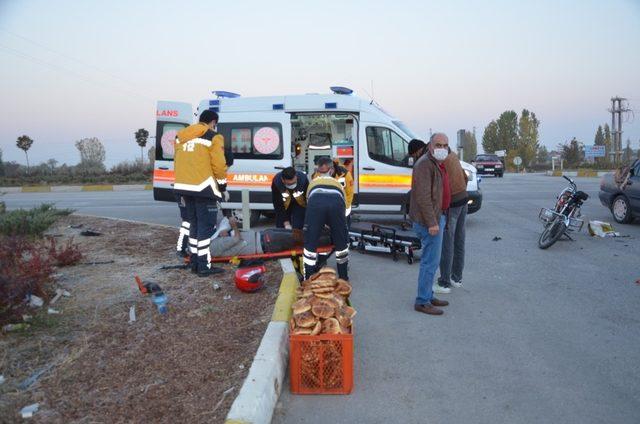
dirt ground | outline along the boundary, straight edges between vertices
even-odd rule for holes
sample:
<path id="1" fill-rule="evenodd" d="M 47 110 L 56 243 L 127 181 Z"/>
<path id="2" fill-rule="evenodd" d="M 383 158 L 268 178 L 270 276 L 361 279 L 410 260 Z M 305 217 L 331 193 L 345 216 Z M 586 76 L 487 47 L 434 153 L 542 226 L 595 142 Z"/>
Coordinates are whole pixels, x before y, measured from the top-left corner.
<path id="1" fill-rule="evenodd" d="M 241 386 L 271 316 L 282 273 L 278 262 L 267 262 L 267 287 L 256 294 L 238 292 L 233 283 L 234 267 L 224 264 L 226 271 L 221 277 L 198 278 L 186 270 L 159 271 L 160 266 L 181 263 L 173 252 L 177 231 L 170 228 L 96 218 L 70 216 L 58 222 L 49 232 L 63 239 L 71 237 L 80 245 L 85 256 L 82 264 L 58 270 L 57 286 L 70 292 L 72 297 L 62 297 L 54 306 L 62 314 L 48 315 L 45 308 L 34 313 L 32 328 L 23 333 L 9 333 L 0 336 L 0 372 L 6 380 L 0 387 L 0 422 L 20 422 L 20 408 L 38 401 L 40 410 L 28 421 L 36 423 L 222 422 Z M 142 296 L 133 279 L 137 273 L 145 281 L 156 281 L 168 296 L 168 314 L 160 315 L 149 296 Z M 38 371 L 43 371 L 38 381 L 25 390 L 20 387 L 21 382 Z M 85 237 L 78 234 L 85 229 L 92 229 L 103 233 L 98 237 Z M 129 324 L 129 309 L 135 305 L 136 321 Z M 115 261 L 110 264 L 85 264 L 99 261 Z"/>

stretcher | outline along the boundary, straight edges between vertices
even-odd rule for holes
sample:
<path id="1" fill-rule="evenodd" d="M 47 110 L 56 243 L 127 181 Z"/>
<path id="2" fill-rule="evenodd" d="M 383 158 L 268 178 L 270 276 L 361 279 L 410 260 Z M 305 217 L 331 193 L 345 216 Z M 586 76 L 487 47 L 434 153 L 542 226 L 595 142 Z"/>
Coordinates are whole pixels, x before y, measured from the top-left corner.
<path id="1" fill-rule="evenodd" d="M 393 260 L 397 261 L 400 254 L 406 254 L 408 264 L 412 264 L 414 259 L 414 251 L 422 249 L 420 240 L 413 231 L 408 230 L 405 225 L 397 226 L 386 226 L 369 222 L 353 222 L 349 231 L 350 249 L 362 252 L 374 252 L 391 253 Z"/>

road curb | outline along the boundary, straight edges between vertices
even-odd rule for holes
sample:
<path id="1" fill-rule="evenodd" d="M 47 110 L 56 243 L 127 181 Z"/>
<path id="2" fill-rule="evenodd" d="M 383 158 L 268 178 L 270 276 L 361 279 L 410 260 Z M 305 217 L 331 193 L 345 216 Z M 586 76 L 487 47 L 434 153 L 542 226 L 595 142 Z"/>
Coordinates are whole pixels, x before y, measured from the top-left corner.
<path id="1" fill-rule="evenodd" d="M 232 405 L 225 422 L 227 424 L 267 424 L 271 422 L 275 406 L 279 397 L 287 367 L 288 357 L 288 341 L 289 327 L 288 322 L 291 312 L 291 306 L 295 296 L 295 290 L 299 284 L 297 276 L 291 259 L 281 259 L 280 263 L 283 270 L 283 276 L 271 321 L 266 330 L 247 376 L 238 395 Z"/>
<path id="2" fill-rule="evenodd" d="M 86 192 L 117 191 L 146 191 L 153 190 L 153 184 L 147 184 L 115 185 L 111 184 L 97 184 L 93 185 L 82 185 L 60 186 L 43 185 L 31 186 L 9 187 L 0 187 L 0 193 L 30 193 L 53 192 Z"/>

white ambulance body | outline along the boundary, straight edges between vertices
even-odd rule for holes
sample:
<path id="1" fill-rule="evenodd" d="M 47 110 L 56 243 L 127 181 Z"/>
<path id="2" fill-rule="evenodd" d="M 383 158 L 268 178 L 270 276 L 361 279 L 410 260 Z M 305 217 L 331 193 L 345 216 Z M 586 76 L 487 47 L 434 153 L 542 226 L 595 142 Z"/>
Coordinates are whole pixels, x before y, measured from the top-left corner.
<path id="1" fill-rule="evenodd" d="M 242 97 L 226 92 L 214 92 L 219 98 L 202 101 L 194 112 L 190 104 L 176 102 L 158 101 L 156 137 L 156 155 L 153 184 L 155 200 L 173 201 L 173 141 L 178 130 L 194 122 L 203 110 L 212 109 L 219 114 L 218 132 L 224 136 L 226 148 L 233 152 L 235 162 L 228 170 L 228 189 L 231 200 L 221 206 L 232 209 L 241 209 L 241 190 L 249 190 L 253 222 L 262 214 L 273 210 L 270 187 L 273 176 L 288 165 L 309 174 L 313 172 L 315 159 L 319 156 L 338 158 L 342 165 L 351 170 L 354 178 L 354 196 L 353 213 L 403 213 L 411 183 L 411 167 L 407 157 L 408 142 L 415 137 L 405 125 L 372 102 L 351 95 L 351 90 L 332 86 L 333 94 L 314 94 L 266 97 Z M 463 162 L 463 167 L 469 177 L 470 213 L 480 208 L 481 200 L 475 167 Z"/>

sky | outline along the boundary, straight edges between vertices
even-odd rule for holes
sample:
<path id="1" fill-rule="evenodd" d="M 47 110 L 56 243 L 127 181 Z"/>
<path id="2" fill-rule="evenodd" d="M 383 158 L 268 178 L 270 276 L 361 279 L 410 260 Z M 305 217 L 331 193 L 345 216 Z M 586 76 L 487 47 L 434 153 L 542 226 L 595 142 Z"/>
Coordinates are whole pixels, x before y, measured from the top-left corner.
<path id="1" fill-rule="evenodd" d="M 155 101 L 174 100 L 197 103 L 215 90 L 228 90 L 248 96 L 328 92 L 329 85 L 351 86 L 360 97 L 373 98 L 425 139 L 430 129 L 447 133 L 453 141 L 457 129 L 476 129 L 479 143 L 485 126 L 505 110 L 531 109 L 540 118 L 540 141 L 550 149 L 574 137 L 586 144 L 592 144 L 597 125 L 612 121 L 608 110 L 611 96 L 627 97 L 637 116 L 629 115 L 623 125 L 623 141 L 630 137 L 634 149 L 640 148 L 640 0 L 434 1 L 252 1 L 94 1 L 0 0 L 0 144 L 4 160 L 25 163 L 24 153 L 15 146 L 16 138 L 25 133 L 35 140 L 29 154 L 32 165 L 53 158 L 72 165 L 80 160 L 73 142 L 86 137 L 98 137 L 105 145 L 108 165 L 140 156 L 133 134 L 141 126 L 155 133 Z"/>

